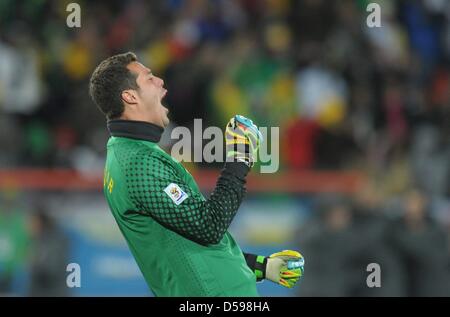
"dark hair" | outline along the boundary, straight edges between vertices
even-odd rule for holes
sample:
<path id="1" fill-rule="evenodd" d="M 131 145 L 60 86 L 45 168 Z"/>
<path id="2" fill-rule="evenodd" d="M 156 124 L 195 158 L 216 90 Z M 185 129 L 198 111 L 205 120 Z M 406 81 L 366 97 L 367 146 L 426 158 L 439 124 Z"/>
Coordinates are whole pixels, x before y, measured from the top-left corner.
<path id="1" fill-rule="evenodd" d="M 94 102 L 105 115 L 109 119 L 115 119 L 121 116 L 124 110 L 124 105 L 121 96 L 122 91 L 129 89 L 138 89 L 138 86 L 136 82 L 136 77 L 126 66 L 137 59 L 135 54 L 131 52 L 125 53 L 112 56 L 101 62 L 94 71 L 90 79 L 89 92 L 91 97 Z"/>

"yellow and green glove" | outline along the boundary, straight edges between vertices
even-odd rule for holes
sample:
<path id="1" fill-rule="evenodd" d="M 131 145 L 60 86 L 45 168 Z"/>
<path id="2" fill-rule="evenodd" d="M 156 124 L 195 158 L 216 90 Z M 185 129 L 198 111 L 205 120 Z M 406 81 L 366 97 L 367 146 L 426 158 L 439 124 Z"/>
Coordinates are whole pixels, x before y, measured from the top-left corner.
<path id="1" fill-rule="evenodd" d="M 292 288 L 304 274 L 304 258 L 299 252 L 291 250 L 286 250 L 272 254 L 268 257 L 258 256 L 256 260 L 257 266 L 255 272 L 258 281 L 266 279 L 288 288 Z"/>
<path id="2" fill-rule="evenodd" d="M 249 119 L 240 115 L 232 117 L 226 127 L 225 131 L 226 151 L 227 161 L 240 161 L 246 163 L 248 166 L 252 167 L 256 159 L 259 147 L 263 140 L 263 136 L 254 123 Z"/>

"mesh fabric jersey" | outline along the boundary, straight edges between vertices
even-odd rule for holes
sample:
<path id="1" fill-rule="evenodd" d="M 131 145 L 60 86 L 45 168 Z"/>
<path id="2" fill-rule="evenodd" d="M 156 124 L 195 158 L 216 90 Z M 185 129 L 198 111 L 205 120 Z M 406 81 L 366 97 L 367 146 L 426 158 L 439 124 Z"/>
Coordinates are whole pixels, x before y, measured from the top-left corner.
<path id="1" fill-rule="evenodd" d="M 156 296 L 258 296 L 256 288 L 256 277 L 245 261 L 242 251 L 227 229 L 239 206 L 243 195 L 243 178 L 236 171 L 239 167 L 225 169 L 220 176 L 215 190 L 208 199 L 204 198 L 190 173 L 178 162 L 165 152 L 154 142 L 123 137 L 110 136 L 107 146 L 107 157 L 104 179 L 104 194 L 114 217 L 148 285 Z"/>

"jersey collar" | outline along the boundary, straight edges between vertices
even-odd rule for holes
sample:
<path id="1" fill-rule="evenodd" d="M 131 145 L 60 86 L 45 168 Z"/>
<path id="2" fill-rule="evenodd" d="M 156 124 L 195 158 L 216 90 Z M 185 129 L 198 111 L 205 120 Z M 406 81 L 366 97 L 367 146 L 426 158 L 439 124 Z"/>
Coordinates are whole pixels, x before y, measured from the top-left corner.
<path id="1" fill-rule="evenodd" d="M 115 137 L 122 137 L 135 139 L 148 141 L 158 143 L 164 130 L 163 128 L 154 124 L 148 122 L 140 121 L 126 120 L 119 119 L 115 120 L 109 120 L 107 123 L 107 127 L 111 135 Z"/>

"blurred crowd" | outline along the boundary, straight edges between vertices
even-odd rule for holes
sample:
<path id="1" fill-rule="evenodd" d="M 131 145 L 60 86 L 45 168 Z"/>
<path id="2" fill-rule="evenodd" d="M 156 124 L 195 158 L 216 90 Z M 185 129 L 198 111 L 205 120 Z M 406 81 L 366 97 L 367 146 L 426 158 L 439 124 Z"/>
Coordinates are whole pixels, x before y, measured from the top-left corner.
<path id="1" fill-rule="evenodd" d="M 163 1 L 123 0 L 76 1 L 81 7 L 81 28 L 69 28 L 66 24 L 68 1 L 22 0 L 1 0 L 0 7 L 0 168 L 41 167 L 73 168 L 82 171 L 102 171 L 107 135 L 104 118 L 88 97 L 88 82 L 91 72 L 100 61 L 113 54 L 131 50 L 157 75 L 164 79 L 168 94 L 164 102 L 169 107 L 172 123 L 168 130 L 179 125 L 192 127 L 194 118 L 203 118 L 203 127 L 210 125 L 223 127 L 231 116 L 238 113 L 250 117 L 260 126 L 276 126 L 280 128 L 281 169 L 358 170 L 365 173 L 372 184 L 351 200 L 324 198 L 324 206 L 317 206 L 317 214 L 299 243 L 309 261 L 302 293 L 309 295 L 333 294 L 340 295 L 365 294 L 354 288 L 351 276 L 366 275 L 359 264 L 372 257 L 386 259 L 386 283 L 385 294 L 413 295 L 430 294 L 428 286 L 442 284 L 449 269 L 450 191 L 450 0 L 336 0 L 167 0 Z M 381 5 L 381 27 L 367 27 L 367 8 L 372 1 Z M 6 216 L 1 212 L 9 208 L 6 203 L 0 203 L 0 228 Z M 330 287 L 318 289 L 313 286 L 329 282 Z M 426 280 L 424 272 L 432 276 Z"/>
<path id="2" fill-rule="evenodd" d="M 106 134 L 104 118 L 89 99 L 87 85 L 90 74 L 99 61 L 115 53 L 131 50 L 159 76 L 163 77 L 169 92 L 166 102 L 174 125 L 190 126 L 194 118 L 203 118 L 209 125 L 224 126 L 231 116 L 238 113 L 251 117 L 259 126 L 280 126 L 282 168 L 348 169 L 355 168 L 383 171 L 393 168 L 411 170 L 410 176 L 434 194 L 448 194 L 450 105 L 450 4 L 446 0 L 381 1 L 381 27 L 367 27 L 367 0 L 328 1 L 322 0 L 240 0 L 94 1 L 79 1 L 81 12 L 81 28 L 69 28 L 66 24 L 68 1 L 21 1 L 5 0 L 0 7 L 0 140 L 5 150 L 0 154 L 0 165 L 5 166 L 53 166 L 93 169 L 102 164 Z"/>
<path id="3" fill-rule="evenodd" d="M 394 200 L 383 201 L 373 185 L 368 185 L 352 197 L 346 197 L 330 195 L 318 197 L 313 217 L 300 227 L 297 244 L 305 259 L 305 274 L 298 289 L 298 296 L 406 296 L 411 297 L 450 296 L 450 246 L 449 235 L 433 214 L 433 204 L 422 191 L 414 188 Z M 373 263 L 378 267 L 376 272 L 372 267 Z M 373 281 L 380 283 L 374 287 Z"/>

